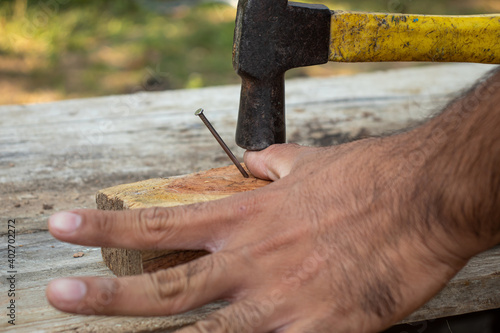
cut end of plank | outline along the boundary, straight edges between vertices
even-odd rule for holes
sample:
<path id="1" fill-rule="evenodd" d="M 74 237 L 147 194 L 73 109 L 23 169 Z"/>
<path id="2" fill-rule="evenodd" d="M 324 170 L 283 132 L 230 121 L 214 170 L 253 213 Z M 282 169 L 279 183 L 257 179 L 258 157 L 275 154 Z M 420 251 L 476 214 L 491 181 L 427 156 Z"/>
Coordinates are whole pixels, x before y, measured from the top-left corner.
<path id="1" fill-rule="evenodd" d="M 258 179 L 250 174 L 250 178 L 244 178 L 235 166 L 228 166 L 187 175 L 168 178 L 157 178 L 129 184 L 120 185 L 99 191 L 96 196 L 97 208 L 104 210 L 121 210 L 154 207 L 171 207 L 221 199 L 239 193 L 254 190 L 267 185 L 271 182 Z M 172 267 L 198 258 L 209 253 L 205 251 L 178 250 L 172 251 L 149 251 L 102 248 L 102 254 L 105 264 L 118 276 L 135 275 Z"/>

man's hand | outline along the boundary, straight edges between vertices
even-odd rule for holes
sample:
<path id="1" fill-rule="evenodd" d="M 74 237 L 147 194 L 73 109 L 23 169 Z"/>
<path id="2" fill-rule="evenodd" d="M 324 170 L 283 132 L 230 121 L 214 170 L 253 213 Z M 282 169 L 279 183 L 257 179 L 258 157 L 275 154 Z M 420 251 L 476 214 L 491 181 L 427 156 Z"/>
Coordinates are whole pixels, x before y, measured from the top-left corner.
<path id="1" fill-rule="evenodd" d="M 57 239 L 83 245 L 143 249 L 204 249 L 213 253 L 188 264 L 149 275 L 116 279 L 87 278 L 55 281 L 50 284 L 47 294 L 51 304 L 64 311 L 116 315 L 168 315 L 186 311 L 218 299 L 229 299 L 232 304 L 195 326 L 202 331 L 255 332 L 264 332 L 287 328 L 286 332 L 327 331 L 332 325 L 340 330 L 362 331 L 368 328 L 382 328 L 405 316 L 435 293 L 466 261 L 451 251 L 445 250 L 439 245 L 446 234 L 432 230 L 425 225 L 423 212 L 415 208 L 421 205 L 409 195 L 414 191 L 411 180 L 392 189 L 383 180 L 395 165 L 385 159 L 394 144 L 388 139 L 366 140 L 328 149 L 303 148 L 292 145 L 274 146 L 261 153 L 246 153 L 246 163 L 255 176 L 277 180 L 266 188 L 214 202 L 170 209 L 159 208 L 115 213 L 100 211 L 78 211 L 72 216 L 64 213 L 51 217 L 50 230 Z M 106 306 L 99 307 L 97 299 L 107 298 Z M 71 221 L 80 219 L 80 223 L 74 231 L 64 230 L 78 224 Z"/>
<path id="2" fill-rule="evenodd" d="M 329 148 L 307 148 L 294 145 L 273 146 L 262 152 L 250 152 L 245 155 L 247 166 L 255 176 L 275 181 L 264 188 L 212 202 L 172 208 L 160 208 L 114 212 L 83 210 L 53 215 L 49 221 L 50 232 L 60 240 L 83 245 L 138 249 L 203 249 L 212 253 L 184 265 L 147 275 L 109 279 L 92 277 L 56 280 L 49 284 L 46 295 L 52 305 L 63 311 L 89 314 L 154 316 L 181 313 L 215 300 L 228 299 L 231 304 L 181 332 L 331 332 L 373 332 L 378 331 L 405 317 L 432 297 L 473 255 L 499 242 L 494 223 L 487 223 L 478 210 L 473 212 L 484 223 L 468 228 L 467 210 L 474 200 L 462 201 L 460 192 L 471 193 L 474 183 L 456 181 L 453 172 L 462 173 L 457 166 L 447 171 L 442 164 L 452 167 L 456 153 L 444 158 L 452 133 L 461 134 L 444 127 L 443 122 L 435 121 L 410 132 L 384 138 L 373 138 Z M 459 219 L 452 211 L 465 201 Z M 448 137 L 436 136 L 437 125 Z M 472 116 L 462 122 L 468 124 L 474 120 Z M 430 141 L 430 149 L 422 149 Z"/>

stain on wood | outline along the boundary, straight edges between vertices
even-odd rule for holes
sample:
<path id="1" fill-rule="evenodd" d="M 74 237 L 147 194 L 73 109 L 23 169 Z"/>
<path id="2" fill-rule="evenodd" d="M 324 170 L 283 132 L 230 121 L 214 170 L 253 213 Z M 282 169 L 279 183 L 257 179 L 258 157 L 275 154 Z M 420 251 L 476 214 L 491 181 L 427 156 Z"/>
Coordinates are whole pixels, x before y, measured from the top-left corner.
<path id="1" fill-rule="evenodd" d="M 247 179 L 242 177 L 238 170 L 233 166 L 229 166 L 178 177 L 152 179 L 130 184 L 120 185 L 99 191 L 96 196 L 97 208 L 104 210 L 121 210 L 154 207 L 171 207 L 215 200 L 227 197 L 234 194 L 258 189 L 270 183 L 269 181 L 261 180 L 252 176 Z M 117 276 L 136 275 L 144 273 L 148 273 L 182 264 L 208 254 L 206 251 L 174 250 L 161 251 L 139 250 L 132 250 L 109 248 L 102 248 L 102 255 L 105 263 Z"/>

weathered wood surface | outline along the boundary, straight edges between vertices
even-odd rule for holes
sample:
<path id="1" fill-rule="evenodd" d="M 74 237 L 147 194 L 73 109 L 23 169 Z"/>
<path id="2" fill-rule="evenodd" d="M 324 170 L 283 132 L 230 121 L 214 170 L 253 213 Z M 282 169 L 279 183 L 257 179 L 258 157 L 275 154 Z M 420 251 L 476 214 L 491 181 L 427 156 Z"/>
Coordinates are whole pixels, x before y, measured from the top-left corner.
<path id="1" fill-rule="evenodd" d="M 122 210 L 153 207 L 171 207 L 215 200 L 224 198 L 234 194 L 257 189 L 269 184 L 271 182 L 255 178 L 250 174 L 250 178 L 244 178 L 233 164 L 232 166 L 213 169 L 188 175 L 168 178 L 157 178 L 129 184 L 124 184 L 101 190 L 96 195 L 97 208 L 104 210 Z M 118 276 L 134 275 L 148 273 L 182 264 L 200 257 L 209 253 L 205 251 L 169 250 L 158 251 L 146 250 L 135 250 L 108 248 L 102 248 L 102 253 L 105 264 Z"/>
<path id="2" fill-rule="evenodd" d="M 231 140 L 234 135 L 239 97 L 239 86 L 138 94 L 25 106 L 21 105 L 0 107 L 0 209 L 2 244 L 6 244 L 6 224 L 8 218 L 16 218 L 18 236 L 17 269 L 18 307 L 16 332 L 46 332 L 74 331 L 79 332 L 130 332 L 161 331 L 165 325 L 177 325 L 187 317 L 176 317 L 177 324 L 166 318 L 153 319 L 124 317 L 114 318 L 87 317 L 62 314 L 48 306 L 44 293 L 47 282 L 56 277 L 86 275 L 112 276 L 103 263 L 99 249 L 93 249 L 57 242 L 47 232 L 47 218 L 53 211 L 78 208 L 95 208 L 95 194 L 99 189 L 153 178 L 174 176 L 227 165 L 227 158 L 193 112 L 200 107 L 204 107 L 212 122 L 238 156 L 243 150 L 237 150 Z M 328 145 L 369 134 L 375 135 L 403 128 L 423 120 L 446 104 L 456 93 L 470 85 L 493 66 L 457 64 L 425 67 L 344 77 L 299 80 L 287 82 L 288 137 L 290 141 L 308 145 Z M 428 318 L 441 314 L 458 313 L 500 307 L 499 285 L 500 271 L 499 251 L 498 247 L 477 257 L 454 279 L 468 288 L 453 289 L 456 306 L 436 305 L 441 311 L 428 310 L 421 316 Z M 0 306 L 7 304 L 6 285 L 2 284 Z M 86 255 L 81 258 L 73 258 L 73 253 L 82 251 Z M 9 329 L 2 318 L 0 330 Z M 1 258 L 6 258 L 6 249 L 1 246 Z M 470 280 L 467 276 L 477 276 L 478 280 Z"/>

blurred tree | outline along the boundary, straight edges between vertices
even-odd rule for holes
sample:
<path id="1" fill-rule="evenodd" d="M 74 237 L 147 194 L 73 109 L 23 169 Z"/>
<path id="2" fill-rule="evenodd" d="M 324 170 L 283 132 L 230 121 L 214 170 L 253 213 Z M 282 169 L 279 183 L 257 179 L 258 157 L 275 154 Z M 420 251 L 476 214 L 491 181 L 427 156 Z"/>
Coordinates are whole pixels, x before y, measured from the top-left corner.
<path id="1" fill-rule="evenodd" d="M 191 7 L 196 6 L 201 4 L 216 3 L 220 3 L 229 5 L 236 8 L 238 1 L 239 0 L 178 0 L 134 0 L 137 4 L 147 9 L 166 14 L 167 13 L 172 13 L 176 8 L 181 7 Z"/>
<path id="2" fill-rule="evenodd" d="M 16 18 L 17 19 L 23 18 L 26 12 L 27 4 L 28 0 L 15 0 L 14 11 L 14 15 Z"/>
<path id="3" fill-rule="evenodd" d="M 139 90 L 157 90 L 199 87 L 203 86 L 238 83 L 240 78 L 233 71 L 231 59 L 236 0 L 0 0 L 0 90 L 0 104 L 30 102 L 41 102 L 59 99 L 133 92 Z M 312 3 L 324 3 L 333 9 L 421 13 L 426 14 L 465 14 L 487 12 L 495 9 L 500 10 L 499 0 L 351 0 L 343 2 L 332 0 L 297 0 Z M 384 69 L 409 65 L 398 63 L 394 64 L 331 64 L 293 70 L 288 76 L 321 76 L 354 73 L 358 71 Z"/>

